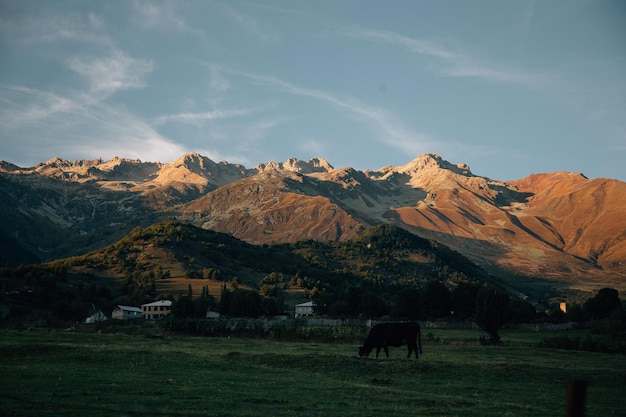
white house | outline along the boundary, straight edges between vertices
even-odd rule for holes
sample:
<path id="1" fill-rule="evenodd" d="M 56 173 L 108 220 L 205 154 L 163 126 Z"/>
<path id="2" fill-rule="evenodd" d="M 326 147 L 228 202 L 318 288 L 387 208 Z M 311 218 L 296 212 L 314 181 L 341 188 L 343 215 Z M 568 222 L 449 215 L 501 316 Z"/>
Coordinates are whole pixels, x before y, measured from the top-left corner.
<path id="1" fill-rule="evenodd" d="M 171 309 L 172 303 L 170 300 L 160 300 L 155 302 L 141 305 L 141 308 L 144 319 L 159 319 L 171 313 Z"/>
<path id="2" fill-rule="evenodd" d="M 130 319 L 143 318 L 142 309 L 137 307 L 118 305 L 112 312 L 112 319 L 126 320 Z"/>
<path id="3" fill-rule="evenodd" d="M 295 316 L 296 318 L 306 316 L 312 316 L 314 315 L 314 311 L 315 303 L 312 301 L 311 301 L 295 305 Z"/>
<path id="4" fill-rule="evenodd" d="M 209 309 L 209 310 L 206 311 L 206 318 L 209 319 L 217 319 L 221 317 L 221 315 L 219 312 L 215 311 Z"/>
<path id="5" fill-rule="evenodd" d="M 85 323 L 90 324 L 91 324 L 107 320 L 108 319 L 106 315 L 101 311 L 97 311 L 96 313 L 90 316 L 85 319 Z"/>

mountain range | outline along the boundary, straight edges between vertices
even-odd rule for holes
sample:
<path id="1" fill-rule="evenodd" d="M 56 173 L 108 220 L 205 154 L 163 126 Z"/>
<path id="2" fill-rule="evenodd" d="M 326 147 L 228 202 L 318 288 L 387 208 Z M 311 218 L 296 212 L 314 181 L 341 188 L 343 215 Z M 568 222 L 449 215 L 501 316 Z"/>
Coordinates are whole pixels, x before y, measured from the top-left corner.
<path id="1" fill-rule="evenodd" d="M 589 179 L 579 173 L 563 172 L 536 174 L 514 181 L 499 181 L 476 175 L 464 163 L 454 164 L 433 153 L 421 155 L 404 165 L 362 171 L 347 167 L 335 168 L 322 158 L 303 161 L 293 158 L 283 162 L 267 162 L 250 169 L 241 165 L 214 161 L 196 153 L 188 153 L 170 163 L 145 162 L 121 158 L 72 161 L 56 158 L 32 167 L 23 168 L 0 160 L 0 263 L 8 266 L 52 260 L 101 248 L 120 239 L 135 227 L 173 220 L 228 234 L 257 246 L 302 241 L 344 241 L 353 239 L 370 227 L 381 224 L 393 224 L 421 237 L 437 241 L 459 252 L 485 270 L 498 277 L 530 277 L 577 289 L 590 289 L 608 285 L 626 290 L 626 183 L 612 179 Z"/>

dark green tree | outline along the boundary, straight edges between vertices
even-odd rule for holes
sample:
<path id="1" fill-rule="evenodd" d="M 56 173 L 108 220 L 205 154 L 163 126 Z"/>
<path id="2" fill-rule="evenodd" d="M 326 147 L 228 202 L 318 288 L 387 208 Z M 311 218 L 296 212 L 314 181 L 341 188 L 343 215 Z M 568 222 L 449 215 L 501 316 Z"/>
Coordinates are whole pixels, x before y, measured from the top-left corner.
<path id="1" fill-rule="evenodd" d="M 587 300 L 584 305 L 585 310 L 586 310 L 592 319 L 603 319 L 608 317 L 611 315 L 612 311 L 622 306 L 619 296 L 618 291 L 612 288 L 602 288 L 596 296 Z"/>
<path id="2" fill-rule="evenodd" d="M 399 291 L 395 298 L 395 305 L 393 311 L 393 315 L 399 318 L 411 320 L 418 320 L 420 317 L 420 310 L 419 306 L 420 298 L 420 292 L 415 288 L 407 288 Z"/>
<path id="3" fill-rule="evenodd" d="M 567 311 L 565 315 L 567 320 L 573 322 L 582 322 L 586 320 L 586 314 L 585 310 L 582 305 L 578 304 L 573 304 L 567 307 Z"/>
<path id="4" fill-rule="evenodd" d="M 420 292 L 420 307 L 424 317 L 430 319 L 446 317 L 450 316 L 451 310 L 451 295 L 449 289 L 440 281 L 434 280 L 428 282 L 424 288 Z"/>
<path id="5" fill-rule="evenodd" d="M 367 317 L 372 317 L 376 318 L 384 315 L 389 314 L 390 310 L 388 305 L 382 297 L 373 291 L 369 291 L 362 294 L 360 298 L 360 304 L 359 309 L 360 313 Z"/>
<path id="6" fill-rule="evenodd" d="M 262 312 L 262 300 L 259 294 L 252 290 L 240 289 L 236 289 L 231 295 L 229 311 L 228 312 L 230 316 L 247 317 L 254 318 L 260 316 Z"/>
<path id="7" fill-rule="evenodd" d="M 451 307 L 455 318 L 462 320 L 475 316 L 476 310 L 476 303 L 477 295 L 482 286 L 478 283 L 466 281 L 460 281 L 451 293 Z"/>
<path id="8" fill-rule="evenodd" d="M 224 284 L 221 291 L 219 303 L 219 312 L 224 315 L 226 315 L 230 314 L 230 310 L 231 298 L 232 293 L 228 290 L 226 284 Z"/>
<path id="9" fill-rule="evenodd" d="M 172 316 L 179 318 L 190 318 L 195 317 L 196 313 L 194 304 L 192 298 L 188 296 L 181 296 L 172 303 L 171 312 Z"/>
<path id="10" fill-rule="evenodd" d="M 483 330 L 489 334 L 489 339 L 486 340 L 486 344 L 500 344 L 500 337 L 498 332 L 501 326 L 509 322 L 511 314 L 510 305 L 510 299 L 507 293 L 496 288 L 484 287 L 477 293 L 476 308 L 476 319 L 478 324 Z"/>
<path id="11" fill-rule="evenodd" d="M 515 299 L 511 299 L 510 302 L 511 315 L 510 320 L 513 323 L 527 323 L 531 322 L 535 320 L 537 315 L 536 309 L 529 302 L 522 300 Z"/>
<path id="12" fill-rule="evenodd" d="M 201 293 L 200 297 L 194 300 L 194 307 L 196 316 L 202 318 L 206 317 L 206 313 L 208 309 L 215 306 L 215 302 L 214 298 L 209 293 L 208 286 L 204 286 Z"/>

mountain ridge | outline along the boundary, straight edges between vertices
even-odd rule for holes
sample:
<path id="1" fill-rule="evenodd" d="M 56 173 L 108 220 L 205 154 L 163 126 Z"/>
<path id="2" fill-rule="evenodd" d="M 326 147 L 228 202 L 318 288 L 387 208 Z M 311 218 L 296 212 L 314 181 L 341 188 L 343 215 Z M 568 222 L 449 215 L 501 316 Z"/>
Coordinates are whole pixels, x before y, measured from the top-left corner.
<path id="1" fill-rule="evenodd" d="M 589 179 L 580 174 L 565 172 L 533 174 L 515 181 L 500 181 L 475 175 L 466 163 L 449 163 L 437 154 L 423 154 L 403 165 L 361 171 L 349 167 L 335 168 L 322 157 L 306 161 L 290 158 L 284 162 L 267 162 L 250 169 L 224 161 L 217 163 L 197 153 L 189 153 L 168 164 L 120 158 L 73 161 L 55 158 L 28 169 L 0 160 L 0 190 L 6 197 L 0 205 L 0 214 L 11 220 L 1 229 L 2 235 L 14 237 L 35 256 L 43 260 L 75 253 L 67 240 L 91 238 L 91 248 L 112 242 L 104 236 L 114 229 L 116 236 L 136 225 L 166 219 L 175 219 L 229 234 L 254 244 L 291 243 L 299 240 L 340 241 L 352 239 L 364 230 L 377 224 L 394 224 L 417 235 L 439 241 L 489 269 L 543 277 L 575 287 L 606 280 L 623 285 L 626 274 L 626 217 L 622 214 L 626 199 L 626 183 L 611 179 Z M 35 243 L 35 231 L 21 238 L 15 227 L 26 227 L 30 215 L 39 228 L 59 230 L 59 239 Z"/>

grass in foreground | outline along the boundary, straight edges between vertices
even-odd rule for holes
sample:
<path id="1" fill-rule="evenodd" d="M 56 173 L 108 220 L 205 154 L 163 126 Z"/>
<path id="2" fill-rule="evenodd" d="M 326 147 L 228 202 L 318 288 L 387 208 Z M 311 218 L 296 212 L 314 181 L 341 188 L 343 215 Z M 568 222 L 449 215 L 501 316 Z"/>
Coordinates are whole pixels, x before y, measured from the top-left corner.
<path id="1" fill-rule="evenodd" d="M 511 340 L 522 339 L 523 343 L 509 343 L 503 347 L 485 347 L 466 342 L 468 333 L 438 330 L 431 333 L 424 344 L 425 354 L 417 360 L 405 358 L 406 348 L 392 348 L 389 359 L 357 358 L 356 346 L 339 344 L 312 344 L 243 339 L 177 337 L 153 339 L 140 336 L 55 332 L 0 332 L 0 400 L 3 414 L 17 416 L 184 416 L 202 415 L 223 416 L 396 416 L 417 415 L 482 416 L 543 416 L 564 414 L 566 385 L 571 378 L 588 380 L 587 416 L 625 415 L 626 403 L 623 388 L 626 382 L 626 356 L 542 349 L 527 345 L 535 336 L 510 334 Z"/>

